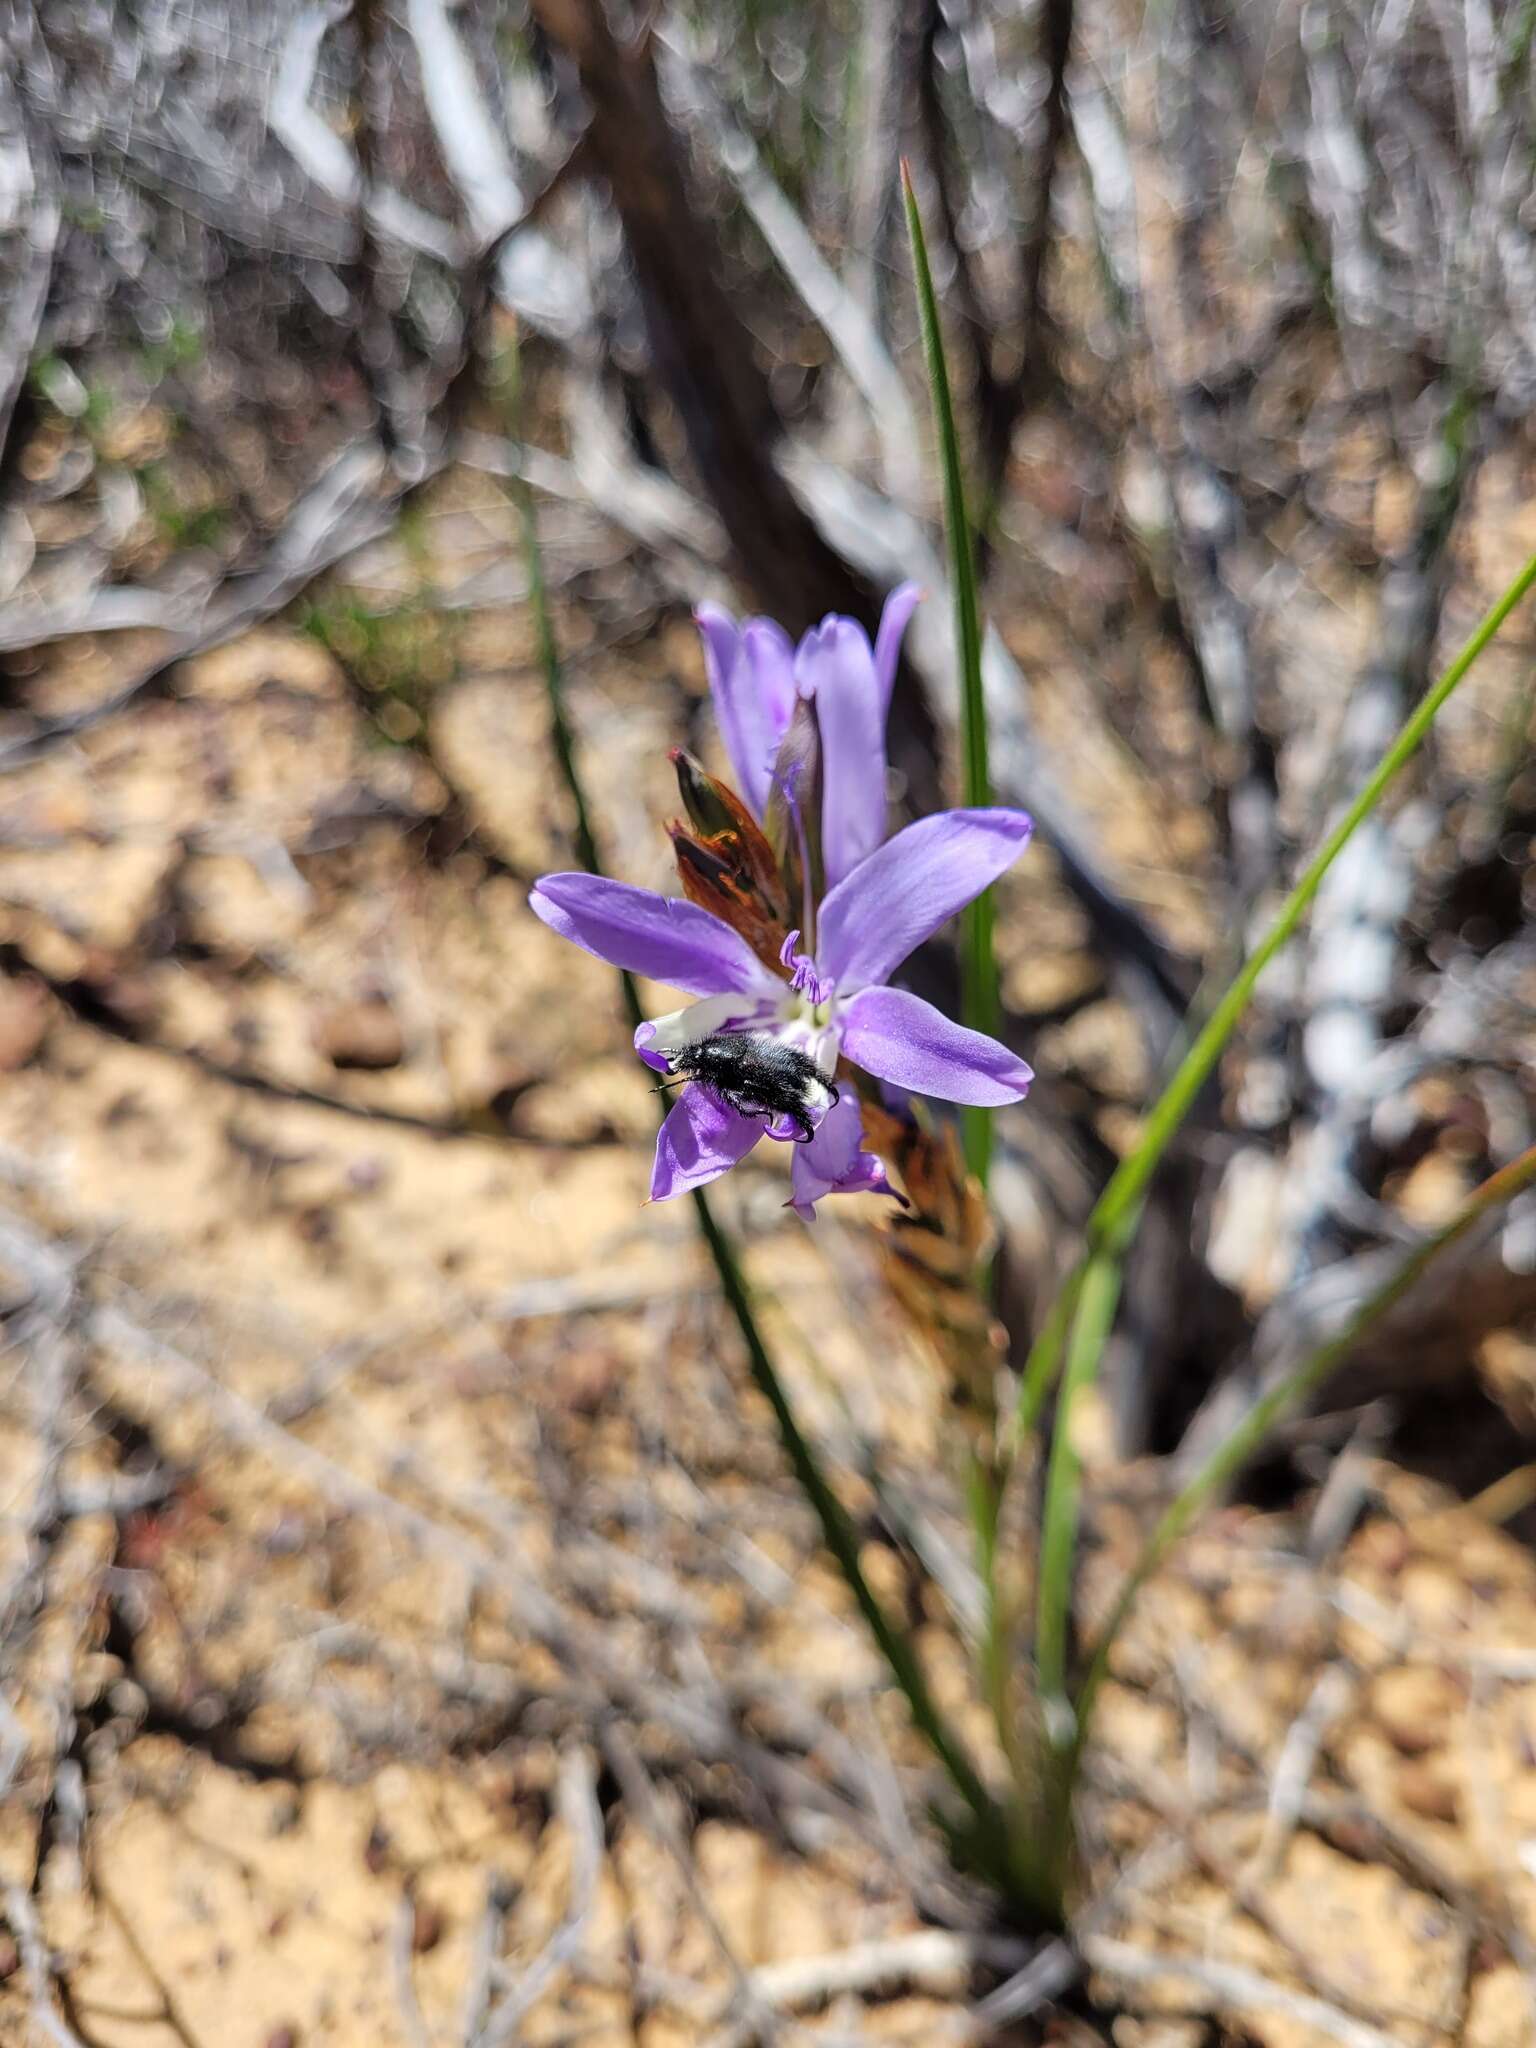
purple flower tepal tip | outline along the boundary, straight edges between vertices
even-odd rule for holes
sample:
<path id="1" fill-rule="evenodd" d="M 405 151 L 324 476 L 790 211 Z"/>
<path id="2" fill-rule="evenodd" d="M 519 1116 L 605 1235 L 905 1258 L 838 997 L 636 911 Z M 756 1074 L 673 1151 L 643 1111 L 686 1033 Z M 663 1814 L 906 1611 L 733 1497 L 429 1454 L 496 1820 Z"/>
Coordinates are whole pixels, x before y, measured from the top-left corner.
<path id="1" fill-rule="evenodd" d="M 761 822 L 773 788 L 775 764 L 799 699 L 814 704 L 822 761 L 822 848 L 828 884 L 836 883 L 884 839 L 887 804 L 886 724 L 905 628 L 921 594 L 915 583 L 904 583 L 887 596 L 874 645 L 858 621 L 833 613 L 803 636 L 797 648 L 772 620 L 752 619 L 739 624 L 717 606 L 701 605 L 696 613 L 716 719 L 742 795 Z"/>

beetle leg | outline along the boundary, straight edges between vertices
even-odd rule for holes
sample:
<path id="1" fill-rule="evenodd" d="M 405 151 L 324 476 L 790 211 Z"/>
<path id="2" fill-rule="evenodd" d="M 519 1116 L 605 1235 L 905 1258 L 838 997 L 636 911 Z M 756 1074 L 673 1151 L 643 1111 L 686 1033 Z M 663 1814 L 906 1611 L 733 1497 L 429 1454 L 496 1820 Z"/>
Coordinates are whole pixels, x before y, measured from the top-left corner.
<path id="1" fill-rule="evenodd" d="M 739 1089 L 719 1086 L 715 1091 L 726 1105 L 740 1115 L 749 1117 L 763 1113 L 761 1106 L 747 1100 Z"/>

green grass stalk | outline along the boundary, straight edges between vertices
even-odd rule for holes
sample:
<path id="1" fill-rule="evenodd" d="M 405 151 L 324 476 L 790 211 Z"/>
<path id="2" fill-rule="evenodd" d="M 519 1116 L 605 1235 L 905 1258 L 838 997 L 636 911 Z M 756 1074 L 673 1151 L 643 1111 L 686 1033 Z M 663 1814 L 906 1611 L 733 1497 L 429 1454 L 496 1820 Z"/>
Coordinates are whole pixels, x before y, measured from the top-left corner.
<path id="1" fill-rule="evenodd" d="M 1035 1660 L 1041 1710 L 1049 1741 L 1069 1725 L 1068 1670 L 1072 1581 L 1080 1498 L 1080 1458 L 1072 1440 L 1071 1423 L 1078 1395 L 1093 1383 L 1118 1304 L 1121 1285 L 1121 1262 L 1104 1251 L 1090 1258 L 1084 1274 L 1068 1350 L 1059 1421 L 1043 1504 L 1036 1598 Z"/>
<path id="2" fill-rule="evenodd" d="M 1147 1541 L 1093 1647 L 1076 1699 L 1068 1778 L 1069 1786 L 1085 1743 L 1114 1642 L 1139 1593 L 1212 1497 L 1225 1488 L 1252 1458 L 1284 1414 L 1319 1390 L 1360 1341 L 1416 1284 L 1437 1259 L 1486 1218 L 1536 1181 L 1535 1145 L 1484 1181 L 1441 1229 L 1426 1239 L 1356 1311 L 1337 1334 L 1321 1344 L 1251 1407 L 1170 1504 Z"/>
<path id="3" fill-rule="evenodd" d="M 1276 919 L 1223 994 L 1148 1116 L 1142 1138 L 1118 1167 L 1087 1221 L 1084 1256 L 1062 1288 L 1027 1359 L 1007 1447 L 1015 1452 L 1038 1419 L 1055 1379 L 1080 1304 L 1086 1269 L 1096 1256 L 1121 1257 L 1152 1175 L 1231 1039 L 1265 969 L 1293 936 L 1331 866 L 1426 737 L 1436 717 L 1536 581 L 1536 558 L 1533 554 L 1494 603 L 1436 683 L 1424 695 L 1285 900 Z"/>
<path id="4" fill-rule="evenodd" d="M 901 182 L 912 255 L 913 272 L 941 469 L 953 598 L 956 657 L 959 676 L 962 800 L 967 807 L 987 807 L 992 801 L 974 538 L 938 306 L 921 214 L 908 164 L 902 162 Z M 1000 1575 L 997 1548 L 1003 1476 L 993 1445 L 985 1459 L 972 1456 L 967 1489 L 984 1610 L 977 1659 L 978 1679 L 1014 1782 L 1013 1852 L 1042 1917 L 1060 1920 L 1062 1891 L 1041 1856 L 1029 1818 L 1035 1775 L 1016 1722 L 1013 1682 L 1018 1621 Z M 962 1021 L 970 1028 L 996 1036 L 1001 1013 L 994 939 L 994 893 L 989 888 L 961 915 L 960 948 Z M 993 1111 L 969 1106 L 960 1112 L 965 1164 L 984 1189 L 989 1179 L 994 1140 Z M 979 1290 L 990 1290 L 990 1267 L 974 1276 Z"/>
<path id="5" fill-rule="evenodd" d="M 1118 1297 L 1121 1266 L 1154 1171 L 1234 1032 L 1264 969 L 1294 933 L 1331 865 L 1427 735 L 1435 717 L 1536 580 L 1533 555 L 1484 617 L 1437 683 L 1425 694 L 1286 899 L 1276 919 L 1217 1003 L 1149 1115 L 1143 1137 L 1119 1167 L 1089 1218 L 1085 1256 L 1066 1284 L 1028 1358 L 1004 1458 L 1017 1449 L 1042 1412 L 1064 1348 L 1068 1362 L 1047 1471 L 1036 1606 L 1037 1671 L 1047 1741 L 1044 1853 L 1064 1881 L 1073 1790 L 1082 1741 L 1081 1695 L 1075 1709 L 1067 1697 L 1070 1620 L 1078 1527 L 1079 1464 L 1072 1440 L 1076 1406 L 1096 1380 Z M 1090 1710 L 1099 1680 L 1095 1676 L 1085 1690 Z M 1273 1418 L 1263 1403 L 1261 1433 Z"/>
<path id="6" fill-rule="evenodd" d="M 987 807 L 993 800 L 989 768 L 987 721 L 982 675 L 982 638 L 977 593 L 973 532 L 967 508 L 963 469 L 938 309 L 920 211 L 908 165 L 903 160 L 901 176 L 921 328 L 940 457 L 953 594 L 956 648 L 960 683 L 962 802 L 967 807 Z M 989 888 L 962 913 L 960 953 L 962 1021 L 969 1027 L 995 1036 L 1000 1012 L 995 954 L 993 893 Z M 966 1164 L 984 1187 L 988 1181 L 993 1145 L 993 1112 L 987 1108 L 967 1107 L 961 1113 Z"/>

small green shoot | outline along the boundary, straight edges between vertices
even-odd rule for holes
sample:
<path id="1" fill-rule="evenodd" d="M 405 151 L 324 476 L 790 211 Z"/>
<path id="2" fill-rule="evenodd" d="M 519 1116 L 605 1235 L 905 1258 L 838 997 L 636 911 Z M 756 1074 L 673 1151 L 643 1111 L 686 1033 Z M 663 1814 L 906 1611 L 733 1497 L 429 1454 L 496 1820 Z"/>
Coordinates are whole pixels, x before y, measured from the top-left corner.
<path id="1" fill-rule="evenodd" d="M 973 534 L 966 503 L 963 470 L 939 315 L 921 216 L 909 166 L 903 161 L 901 173 L 918 306 L 944 485 L 945 521 L 951 565 L 961 715 L 962 803 L 968 807 L 986 807 L 993 802 L 989 768 L 987 718 L 982 675 L 982 638 L 977 595 Z M 962 915 L 961 946 L 962 1018 L 967 1027 L 995 1036 L 999 1018 L 998 979 L 993 940 L 994 914 L 993 890 L 985 890 Z M 993 1138 L 993 1111 L 968 1106 L 962 1113 L 965 1154 L 970 1170 L 985 1187 L 989 1175 Z"/>

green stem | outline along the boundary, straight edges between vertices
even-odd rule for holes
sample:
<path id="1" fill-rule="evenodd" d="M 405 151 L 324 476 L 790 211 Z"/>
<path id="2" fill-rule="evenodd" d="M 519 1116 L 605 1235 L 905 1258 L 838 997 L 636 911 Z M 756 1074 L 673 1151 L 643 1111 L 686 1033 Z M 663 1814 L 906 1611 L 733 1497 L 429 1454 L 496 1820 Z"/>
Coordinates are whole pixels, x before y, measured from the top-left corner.
<path id="1" fill-rule="evenodd" d="M 1058 1735 L 1070 1724 L 1067 1682 L 1073 1568 L 1080 1490 L 1080 1461 L 1070 1428 L 1076 1397 L 1092 1383 L 1120 1296 L 1120 1263 L 1104 1251 L 1090 1258 L 1082 1282 L 1072 1332 L 1043 1511 L 1036 1597 L 1036 1676 L 1048 1742 L 1056 1748 Z"/>
<path id="2" fill-rule="evenodd" d="M 823 1540 L 840 1569 L 876 1643 L 907 1700 L 913 1720 L 976 1819 L 992 1826 L 998 1817 L 993 1800 L 941 1715 L 911 1643 L 893 1624 L 869 1584 L 859 1559 L 857 1537 L 846 1511 L 826 1481 L 817 1458 L 800 1426 L 761 1336 L 735 1252 L 700 1190 L 693 1194 L 700 1227 L 744 1343 L 753 1380 L 772 1409 L 788 1460 L 820 1523 Z"/>
<path id="3" fill-rule="evenodd" d="M 1433 1262 L 1484 1218 L 1536 1181 L 1535 1145 L 1477 1187 L 1450 1222 L 1420 1245 L 1376 1292 L 1366 1299 L 1338 1334 L 1320 1345 L 1294 1370 L 1257 1401 L 1177 1495 L 1147 1541 L 1095 1643 L 1077 1696 L 1067 1781 L 1073 1780 L 1114 1642 L 1139 1593 L 1210 1498 L 1227 1485 L 1253 1456 L 1283 1414 L 1319 1389 L 1366 1334 L 1414 1286 Z"/>
<path id="4" fill-rule="evenodd" d="M 507 480 L 507 490 L 517 511 L 528 581 L 528 601 L 533 618 L 536 647 L 550 712 L 551 731 L 559 768 L 575 811 L 575 841 L 578 858 L 588 873 L 600 874 L 602 869 L 581 779 L 576 765 L 573 738 L 565 710 L 562 671 L 544 573 L 533 495 L 525 479 L 514 470 Z M 515 449 L 522 447 L 522 374 L 520 341 L 515 327 L 494 361 L 493 373 L 509 438 Z M 641 1020 L 632 977 L 623 975 L 627 1006 L 635 1023 Z"/>
<path id="5" fill-rule="evenodd" d="M 976 1659 L 981 1689 L 1016 1784 L 1021 1778 L 1009 1683 L 1011 1619 L 1006 1609 L 997 1569 L 1000 1501 L 997 1477 L 991 1460 L 974 1450 L 969 1455 L 966 1480 L 977 1573 L 984 1601 Z"/>
<path id="6" fill-rule="evenodd" d="M 1015 1452 L 1040 1415 L 1057 1371 L 1088 1263 L 1100 1252 L 1117 1257 L 1122 1233 L 1131 1222 L 1159 1162 L 1228 1044 L 1263 972 L 1295 932 L 1329 868 L 1425 738 L 1436 716 L 1536 581 L 1536 558 L 1533 554 L 1488 612 L 1435 685 L 1425 694 L 1282 905 L 1275 921 L 1224 993 L 1148 1116 L 1143 1137 L 1115 1172 L 1087 1221 L 1085 1257 L 1065 1284 L 1028 1358 L 1005 1450 Z"/>
<path id="7" fill-rule="evenodd" d="M 937 303 L 919 207 L 908 166 L 903 161 L 901 175 L 922 333 L 943 477 L 946 528 L 951 564 L 956 648 L 960 682 L 962 800 L 966 807 L 987 807 L 993 800 L 989 768 L 987 719 L 982 674 L 982 638 L 977 593 L 972 528 L 967 509 L 959 442 Z M 995 1036 L 1000 1012 L 993 934 L 993 895 L 989 888 L 962 913 L 960 954 L 962 1021 L 971 1028 Z M 988 1181 L 993 1145 L 993 1115 L 990 1109 L 969 1106 L 961 1111 L 966 1163 L 984 1187 Z"/>
<path id="8" fill-rule="evenodd" d="M 818 1458 L 801 1429 L 763 1339 L 740 1265 L 702 1190 L 693 1193 L 698 1225 L 745 1348 L 753 1380 L 771 1407 L 788 1461 L 820 1524 L 824 1544 L 833 1557 L 920 1731 L 970 1812 L 969 1843 L 988 1876 L 1004 1890 L 1028 1901 L 1025 1887 L 1013 1871 L 1004 1817 L 935 1703 L 913 1646 L 888 1617 L 862 1570 L 855 1530 L 823 1473 Z M 563 677 L 545 583 L 531 491 L 524 480 L 515 476 L 508 487 L 519 510 L 537 644 L 548 697 L 557 761 L 575 810 L 577 851 L 584 866 L 597 875 L 602 869 L 564 707 Z M 520 440 L 520 353 L 515 335 L 502 357 L 500 380 L 509 435 Z M 634 978 L 621 973 L 626 1010 L 636 1025 L 642 1016 Z"/>
<path id="9" fill-rule="evenodd" d="M 961 786 L 966 807 L 985 809 L 993 799 L 987 749 L 987 698 L 981 675 L 981 628 L 973 531 L 965 497 L 965 479 L 928 244 L 910 173 L 904 163 L 900 173 L 913 270 L 944 485 L 944 520 L 954 601 L 954 650 L 961 686 Z M 984 1611 L 976 1672 L 1014 1783 L 1010 1861 L 1037 1915 L 1059 1925 L 1064 1908 L 1060 1858 L 1042 1853 L 1034 1818 L 1034 1778 L 1016 1721 L 1010 1676 L 1017 1657 L 1014 1601 L 997 1568 L 997 1536 L 1007 1464 L 998 1460 L 994 1441 L 985 1458 L 974 1459 L 969 1493 Z M 993 927 L 996 900 L 987 888 L 961 915 L 961 1017 L 968 1027 L 995 1038 L 1001 1017 Z M 992 1169 L 993 1111 L 969 1105 L 960 1112 L 966 1164 L 984 1189 Z M 992 1291 L 989 1263 L 974 1276 L 982 1296 Z"/>
<path id="10" fill-rule="evenodd" d="M 966 807 L 985 808 L 993 803 L 973 532 L 940 319 L 921 215 L 908 165 L 902 163 L 902 188 L 943 482 L 946 532 L 949 548 L 960 703 L 962 801 Z M 984 1608 L 977 1674 L 1014 1781 L 1016 1813 L 1028 1813 L 1032 1787 L 1015 1717 L 1009 1670 L 1015 1657 L 1014 1615 L 999 1579 L 997 1549 L 1002 1484 L 1006 1470 L 993 1453 L 971 1470 L 970 1501 Z M 1002 1019 L 994 938 L 995 898 L 988 888 L 962 914 L 959 947 L 962 1021 L 971 1029 L 996 1037 Z M 1013 1829 L 1012 1860 L 1024 1868 L 1029 1892 L 1044 1915 L 1059 1920 L 1063 1901 L 1052 1867 L 1041 1859 L 1033 1828 L 1027 1824 Z M 984 1189 L 988 1183 L 994 1147 L 994 1116 L 989 1108 L 966 1105 L 960 1115 L 966 1165 Z M 991 1292 L 990 1265 L 974 1275 L 979 1293 Z"/>

